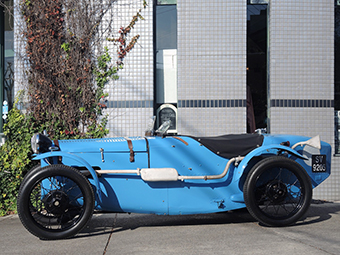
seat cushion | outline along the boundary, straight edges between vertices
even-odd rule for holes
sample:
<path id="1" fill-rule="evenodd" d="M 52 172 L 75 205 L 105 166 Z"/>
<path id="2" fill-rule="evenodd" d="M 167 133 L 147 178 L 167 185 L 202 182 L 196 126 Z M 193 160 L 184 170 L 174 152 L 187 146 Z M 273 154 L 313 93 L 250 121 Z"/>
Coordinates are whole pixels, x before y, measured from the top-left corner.
<path id="1" fill-rule="evenodd" d="M 244 156 L 251 151 L 256 148 L 261 146 L 264 138 L 263 135 L 257 134 L 228 134 L 230 135 L 225 135 L 213 137 L 191 137 L 199 142 L 213 152 L 220 156 L 228 159 L 239 156 Z"/>

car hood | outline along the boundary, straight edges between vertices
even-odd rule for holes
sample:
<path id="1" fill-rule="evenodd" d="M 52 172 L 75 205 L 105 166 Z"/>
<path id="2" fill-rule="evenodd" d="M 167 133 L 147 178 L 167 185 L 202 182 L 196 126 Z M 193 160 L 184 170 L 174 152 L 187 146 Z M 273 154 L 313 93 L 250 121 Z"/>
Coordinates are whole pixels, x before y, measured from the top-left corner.
<path id="1" fill-rule="evenodd" d="M 89 152 L 99 152 L 102 148 L 106 152 L 128 152 L 130 151 L 128 143 L 128 140 L 131 140 L 133 148 L 133 151 L 138 152 L 142 152 L 147 151 L 147 146 L 145 138 L 141 137 L 135 137 L 127 138 L 121 137 L 119 138 L 113 138 L 91 139 L 64 140 L 59 140 L 59 147 L 61 151 L 68 152 L 80 152 L 84 153 Z"/>

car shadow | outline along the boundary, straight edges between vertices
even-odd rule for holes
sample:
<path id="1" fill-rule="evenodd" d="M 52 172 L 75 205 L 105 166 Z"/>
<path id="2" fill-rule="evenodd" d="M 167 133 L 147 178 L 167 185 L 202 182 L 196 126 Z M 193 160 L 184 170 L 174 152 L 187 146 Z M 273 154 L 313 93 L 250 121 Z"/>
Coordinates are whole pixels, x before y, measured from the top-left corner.
<path id="1" fill-rule="evenodd" d="M 299 226 L 314 224 L 328 220 L 332 218 L 332 214 L 338 214 L 340 211 L 340 203 L 333 202 L 322 200 L 312 200 L 311 205 L 304 217 L 294 224 L 289 226 L 285 226 L 285 228 L 289 228 Z M 260 223 L 259 224 L 260 226 L 265 227 L 267 227 Z"/>
<path id="2" fill-rule="evenodd" d="M 309 209 L 303 219 L 292 226 L 303 225 L 315 224 L 316 223 L 328 220 L 332 217 L 332 214 L 338 214 L 340 211 L 340 203 L 321 200 L 313 200 Z"/>
<path id="3" fill-rule="evenodd" d="M 178 226 L 201 225 L 214 225 L 231 224 L 251 222 L 255 222 L 252 216 L 248 213 L 247 209 L 239 209 L 237 210 L 219 213 L 186 215 L 163 215 L 141 214 L 128 214 L 104 213 L 94 214 L 87 227 L 74 238 L 76 238 L 94 235 L 98 235 L 107 234 L 111 232 L 115 233 L 128 230 L 132 230 L 143 227 Z"/>
<path id="4" fill-rule="evenodd" d="M 124 231 L 137 229 L 142 227 L 179 226 L 202 225 L 223 225 L 230 224 L 255 223 L 261 226 L 249 213 L 246 208 L 237 210 L 220 213 L 187 215 L 178 215 L 174 216 L 162 215 L 136 214 L 96 213 L 93 216 L 87 227 L 74 238 L 89 237 L 87 236 L 103 235 L 111 233 L 116 233 Z M 305 216 L 299 221 L 290 227 L 312 224 L 328 220 L 332 217 L 332 214 L 340 213 L 340 203 L 336 203 L 319 200 L 313 200 L 309 209 Z"/>

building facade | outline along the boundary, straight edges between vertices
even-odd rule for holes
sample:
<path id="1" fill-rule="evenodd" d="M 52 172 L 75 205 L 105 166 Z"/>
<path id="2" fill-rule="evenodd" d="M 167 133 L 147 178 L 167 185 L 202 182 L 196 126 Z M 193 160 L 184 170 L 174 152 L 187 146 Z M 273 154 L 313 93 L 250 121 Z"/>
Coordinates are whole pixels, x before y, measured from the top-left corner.
<path id="1" fill-rule="evenodd" d="M 209 0 L 157 0 L 148 2 L 147 8 L 142 11 L 143 21 L 138 22 L 133 30 L 133 34 L 141 34 L 138 43 L 126 60 L 124 69 L 120 71 L 120 79 L 108 85 L 107 90 L 109 94 L 106 112 L 109 116 L 108 128 L 111 136 L 142 136 L 152 116 L 157 116 L 158 125 L 167 118 L 172 120 L 171 132 L 197 136 L 206 136 L 252 132 L 259 128 L 266 128 L 269 133 L 278 134 L 293 134 L 309 136 L 320 135 L 323 140 L 331 144 L 334 152 L 331 177 L 314 191 L 314 198 L 319 199 L 340 200 L 340 152 L 338 148 L 338 131 L 340 123 L 337 119 L 340 102 L 340 89 L 337 82 L 337 51 L 337 34 L 338 8 L 338 1 L 330 0 Z M 119 0 L 110 13 L 115 18 L 113 32 L 127 24 L 141 6 L 141 0 Z M 16 82 L 22 79 L 18 70 L 22 64 L 16 59 Z"/>
<path id="2" fill-rule="evenodd" d="M 1 0 L 2 5 L 0 5 L 0 66 L 0 98 L 1 106 L 5 100 L 10 107 L 13 103 L 14 81 L 14 32 L 13 30 L 14 26 L 13 17 L 9 13 L 9 11 L 13 5 L 13 0 Z M 3 141 L 2 130 L 3 122 L 6 117 L 6 113 L 5 115 L 1 114 L 3 115 L 0 121 L 0 145 Z"/>

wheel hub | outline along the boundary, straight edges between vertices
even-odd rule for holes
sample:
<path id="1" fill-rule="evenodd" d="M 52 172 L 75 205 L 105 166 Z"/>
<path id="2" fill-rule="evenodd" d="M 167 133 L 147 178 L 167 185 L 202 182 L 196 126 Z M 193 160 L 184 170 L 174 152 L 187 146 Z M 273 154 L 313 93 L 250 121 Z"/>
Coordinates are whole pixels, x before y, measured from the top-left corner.
<path id="1" fill-rule="evenodd" d="M 286 185 L 282 182 L 278 180 L 274 180 L 267 184 L 266 193 L 270 200 L 277 203 L 284 201 L 287 195 L 287 189 Z"/>
<path id="2" fill-rule="evenodd" d="M 43 200 L 45 207 L 49 214 L 50 213 L 51 213 L 55 215 L 59 215 L 63 213 L 64 213 L 67 208 L 69 203 L 69 199 L 66 193 L 63 192 L 58 190 L 57 190 L 49 192 L 46 196 L 45 196 Z"/>

